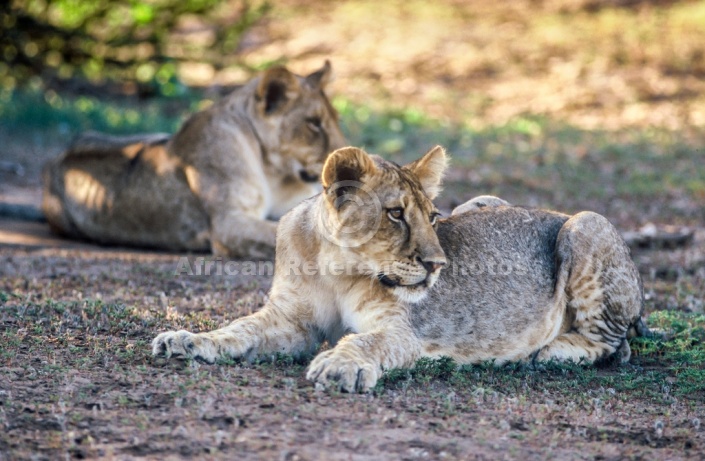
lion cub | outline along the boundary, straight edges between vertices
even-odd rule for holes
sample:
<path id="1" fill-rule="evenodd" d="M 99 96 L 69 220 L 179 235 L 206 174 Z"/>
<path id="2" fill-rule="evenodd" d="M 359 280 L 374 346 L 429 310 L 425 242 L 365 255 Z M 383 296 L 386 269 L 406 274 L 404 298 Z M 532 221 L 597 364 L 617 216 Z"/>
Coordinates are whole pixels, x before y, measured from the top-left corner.
<path id="1" fill-rule="evenodd" d="M 421 357 L 449 356 L 461 363 L 552 360 L 590 363 L 617 353 L 624 362 L 630 358 L 626 334 L 629 327 L 640 321 L 643 297 L 640 277 L 619 234 L 604 217 L 587 211 L 570 216 L 554 212 L 507 206 L 492 200 L 492 206 L 472 206 L 470 211 L 442 219 L 431 200 L 437 196 L 447 160 L 443 148 L 437 147 L 404 168 L 352 147 L 336 150 L 328 159 L 322 173 L 323 193 L 298 205 L 282 219 L 278 232 L 275 274 L 269 300 L 260 311 L 215 331 L 195 334 L 185 331 L 161 333 L 152 341 L 154 355 L 196 358 L 211 363 L 222 356 L 251 358 L 260 354 L 312 352 L 325 339 L 334 347 L 315 356 L 306 375 L 311 381 L 352 392 L 370 390 L 385 369 L 408 366 Z"/>
<path id="2" fill-rule="evenodd" d="M 345 142 L 339 127 L 337 115 L 323 92 L 332 70 L 327 61 L 323 68 L 305 77 L 297 76 L 282 67 L 270 69 L 209 108 L 190 117 L 174 136 L 160 134 L 122 137 L 91 133 L 84 135 L 65 153 L 45 167 L 43 210 L 52 228 L 59 233 L 102 243 L 198 251 L 207 250 L 236 257 L 271 258 L 274 254 L 276 223 L 268 219 L 277 219 L 302 200 L 320 192 L 319 178 L 326 156 Z"/>

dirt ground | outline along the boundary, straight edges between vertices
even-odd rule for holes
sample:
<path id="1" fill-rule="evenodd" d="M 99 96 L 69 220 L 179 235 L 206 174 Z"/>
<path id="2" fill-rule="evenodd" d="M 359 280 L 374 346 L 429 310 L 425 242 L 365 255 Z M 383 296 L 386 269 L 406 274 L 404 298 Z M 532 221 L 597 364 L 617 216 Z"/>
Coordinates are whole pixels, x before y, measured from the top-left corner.
<path id="1" fill-rule="evenodd" d="M 225 362 L 214 366 L 152 359 L 149 344 L 157 333 L 172 329 L 206 331 L 261 308 L 271 283 L 271 276 L 192 276 L 176 273 L 183 255 L 103 247 L 63 240 L 51 234 L 45 223 L 0 219 L 0 426 L 0 460 L 37 459 L 271 459 L 296 460 L 457 459 L 612 459 L 702 459 L 705 455 L 705 387 L 702 380 L 702 356 L 672 354 L 680 346 L 633 342 L 634 357 L 629 365 L 586 369 L 581 367 L 495 368 L 485 366 L 466 369 L 411 371 L 389 378 L 369 396 L 317 391 L 305 378 L 305 365 L 286 357 L 255 364 Z M 653 312 L 702 313 L 705 288 L 705 233 L 699 227 L 691 244 L 673 249 L 635 249 L 634 256 L 644 279 L 648 314 Z M 38 171 L 22 177 L 7 175 L 0 189 L 9 202 L 37 203 Z M 637 212 L 609 216 L 621 230 L 633 229 Z M 494 185 L 514 190 L 511 176 Z M 450 177 L 462 182 L 465 175 L 457 168 Z M 531 199 L 531 190 L 524 190 L 524 197 Z"/>
<path id="2" fill-rule="evenodd" d="M 464 372 L 462 380 L 405 378 L 388 384 L 374 395 L 353 395 L 317 391 L 304 378 L 304 366 L 283 357 L 273 363 L 203 365 L 151 359 L 148 343 L 157 332 L 174 328 L 201 330 L 218 326 L 261 307 L 271 282 L 270 277 L 246 276 L 235 277 L 173 275 L 181 256 L 50 242 L 37 245 L 1 245 L 0 258 L 2 308 L 0 320 L 3 336 L 0 375 L 0 459 L 134 459 L 343 459 L 701 459 L 705 453 L 705 433 L 700 425 L 705 415 L 704 391 L 691 395 L 671 395 L 667 389 L 677 376 L 659 374 L 659 364 L 636 361 L 625 367 L 609 366 L 588 374 L 583 370 L 476 369 Z M 647 291 L 665 304 L 668 298 L 658 291 L 658 282 L 647 282 Z M 39 225 L 34 232 L 41 239 Z"/>
<path id="3" fill-rule="evenodd" d="M 335 2 L 322 9 L 307 1 L 285 1 L 243 43 L 242 57 L 253 64 L 285 58 L 298 70 L 313 70 L 331 56 L 337 76 L 331 92 L 381 111 L 387 108 L 412 108 L 442 122 L 493 127 L 528 114 L 577 127 L 590 136 L 576 140 L 548 130 L 539 135 L 482 134 L 453 151 L 462 160 L 454 164 L 440 207 L 479 193 L 497 193 L 518 204 L 545 205 L 570 212 L 588 208 L 604 214 L 623 232 L 635 231 L 645 224 L 686 226 L 695 231 L 692 242 L 672 248 L 633 248 L 633 256 L 643 277 L 649 326 L 665 330 L 668 341 L 633 339 L 633 360 L 626 366 L 457 367 L 446 362 L 420 364 L 413 369 L 389 374 L 369 396 L 318 391 L 304 379 L 306 363 L 280 356 L 256 364 L 225 362 L 212 366 L 151 358 L 149 343 L 158 332 L 184 328 L 195 332 L 214 328 L 261 308 L 271 283 L 271 276 L 183 275 L 175 272 L 185 255 L 104 247 L 59 239 L 41 222 L 0 218 L 0 460 L 113 459 L 372 460 L 402 459 L 641 460 L 705 459 L 705 223 L 705 179 L 701 173 L 705 86 L 698 58 L 705 41 L 689 19 L 701 13 L 697 2 L 612 2 L 619 7 L 603 8 L 605 2 L 559 1 L 505 3 L 495 8 L 488 2 Z M 35 129 L 16 134 L 0 127 L 0 205 L 39 206 L 41 163 L 60 152 L 73 133 Z M 605 141 L 589 131 L 640 130 L 648 134 L 659 127 L 675 133 L 678 143 L 655 145 L 622 142 L 632 132 L 619 132 Z M 656 10 L 659 3 L 676 5 L 665 13 Z M 217 75 L 225 83 L 242 75 Z"/>

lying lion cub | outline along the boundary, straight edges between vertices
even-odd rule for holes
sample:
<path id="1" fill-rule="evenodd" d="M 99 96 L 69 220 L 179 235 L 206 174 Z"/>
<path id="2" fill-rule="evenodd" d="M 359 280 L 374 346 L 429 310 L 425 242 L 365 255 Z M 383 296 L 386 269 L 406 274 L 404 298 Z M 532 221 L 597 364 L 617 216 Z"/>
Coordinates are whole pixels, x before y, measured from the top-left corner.
<path id="1" fill-rule="evenodd" d="M 100 243 L 155 247 L 176 250 L 207 250 L 236 257 L 274 257 L 276 223 L 267 219 L 277 219 L 298 203 L 320 191 L 319 176 L 327 154 L 344 144 L 336 113 L 323 91 L 330 74 L 330 65 L 327 61 L 323 68 L 305 77 L 298 76 L 281 67 L 270 69 L 209 108 L 192 116 L 173 137 L 161 134 L 126 137 L 115 137 L 94 133 L 87 134 L 45 169 L 43 211 L 53 229 L 69 236 L 93 240 Z"/>
<path id="2" fill-rule="evenodd" d="M 497 202 L 441 220 L 431 200 L 438 194 L 447 156 L 439 146 L 404 168 L 351 147 L 335 151 L 328 159 L 322 173 L 323 193 L 300 204 L 282 219 L 278 234 L 275 273 L 269 301 L 259 312 L 237 320 L 222 329 L 196 334 L 184 331 L 162 333 L 153 340 L 153 354 L 200 359 L 210 363 L 223 356 L 251 358 L 260 354 L 312 352 L 325 339 L 334 347 L 319 354 L 309 366 L 307 378 L 324 386 L 337 386 L 346 391 L 368 391 L 386 369 L 409 366 L 420 357 L 449 356 L 462 364 L 493 360 L 497 363 L 523 360 L 592 362 L 618 353 L 622 361 L 628 361 L 631 352 L 625 336 L 629 327 L 639 323 L 643 297 L 640 277 L 618 232 L 603 216 L 584 211 L 571 217 L 555 212 L 507 206 Z"/>

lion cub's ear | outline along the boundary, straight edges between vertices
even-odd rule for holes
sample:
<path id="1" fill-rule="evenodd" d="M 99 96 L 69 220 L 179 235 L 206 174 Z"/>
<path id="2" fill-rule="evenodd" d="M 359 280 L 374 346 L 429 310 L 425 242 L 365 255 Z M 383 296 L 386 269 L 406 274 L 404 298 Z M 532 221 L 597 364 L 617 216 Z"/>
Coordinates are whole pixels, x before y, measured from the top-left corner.
<path id="1" fill-rule="evenodd" d="M 261 76 L 256 93 L 256 99 L 264 114 L 269 115 L 283 108 L 289 102 L 297 98 L 300 92 L 300 83 L 296 76 L 285 68 L 280 66 L 269 69 Z"/>
<path id="2" fill-rule="evenodd" d="M 403 168 L 413 173 L 419 180 L 427 196 L 432 200 L 436 198 L 440 192 L 442 179 L 448 162 L 448 158 L 444 149 L 440 146 L 436 146 L 430 150 L 421 158 L 412 163 L 405 166 Z"/>
<path id="3" fill-rule="evenodd" d="M 326 60 L 322 68 L 316 71 L 305 77 L 306 83 L 313 89 L 324 89 L 329 82 L 331 78 L 331 65 L 329 60 Z"/>
<path id="4" fill-rule="evenodd" d="M 324 165 L 321 178 L 323 187 L 328 191 L 333 185 L 337 196 L 343 195 L 352 189 L 360 187 L 353 183 L 360 182 L 363 177 L 376 171 L 376 167 L 373 161 L 367 153 L 360 149 L 353 147 L 345 147 L 335 151 L 329 155 Z"/>

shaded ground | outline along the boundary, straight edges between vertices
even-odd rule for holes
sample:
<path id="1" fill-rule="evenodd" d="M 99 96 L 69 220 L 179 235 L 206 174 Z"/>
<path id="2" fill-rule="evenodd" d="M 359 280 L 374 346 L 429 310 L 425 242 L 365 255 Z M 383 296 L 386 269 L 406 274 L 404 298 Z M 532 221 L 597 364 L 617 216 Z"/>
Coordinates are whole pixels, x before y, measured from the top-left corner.
<path id="1" fill-rule="evenodd" d="M 702 58 L 705 31 L 695 25 L 705 13 L 702 2 L 508 2 L 493 6 L 486 2 L 339 2 L 324 8 L 291 0 L 274 9 L 273 16 L 250 32 L 241 55 L 254 66 L 285 59 L 301 73 L 318 67 L 325 57 L 332 57 L 338 78 L 331 88 L 350 142 L 399 162 L 410 161 L 436 142 L 448 147 L 454 161 L 439 205 L 446 210 L 474 195 L 494 193 L 516 203 L 576 212 L 587 208 L 604 214 L 622 231 L 634 231 L 647 224 L 686 226 L 696 230 L 693 243 L 673 249 L 634 249 L 633 255 L 644 280 L 649 326 L 664 330 L 668 340 L 632 340 L 633 360 L 627 367 L 457 367 L 446 361 L 420 363 L 413 369 L 389 373 L 371 396 L 317 392 L 303 377 L 306 365 L 281 356 L 271 363 L 206 365 L 152 360 L 148 344 L 159 331 L 182 328 L 199 331 L 214 328 L 261 307 L 272 279 L 268 276 L 191 276 L 174 274 L 182 255 L 99 247 L 55 238 L 43 223 L 0 219 L 0 459 L 211 459 L 701 459 L 705 458 L 705 181 Z M 173 130 L 182 116 L 199 106 L 191 101 L 121 104 L 85 98 L 66 98 L 50 95 L 4 98 L 0 110 L 0 203 L 38 207 L 41 163 L 60 152 L 76 132 L 90 127 L 111 131 Z M 216 77 L 229 82 L 225 71 Z"/>
<path id="2" fill-rule="evenodd" d="M 273 363 L 252 365 L 228 363 L 212 366 L 152 360 L 148 345 L 155 332 L 174 328 L 209 329 L 259 308 L 271 281 L 266 277 L 174 276 L 180 256 L 117 250 L 93 249 L 22 249 L 6 247 L 0 249 L 1 284 L 0 409 L 0 451 L 8 459 L 32 459 L 85 458 L 114 455 L 118 459 L 143 456 L 161 459 L 173 457 L 216 457 L 246 459 L 513 459 L 519 457 L 526 459 L 697 459 L 705 454 L 705 432 L 700 424 L 705 414 L 705 390 L 701 374 L 688 373 L 687 354 L 674 355 L 677 346 L 651 348 L 655 343 L 632 343 L 638 357 L 628 366 L 586 370 L 578 367 L 543 367 L 539 369 L 473 367 L 457 371 L 446 363 L 426 363 L 411 371 L 392 374 L 373 396 L 319 392 L 303 379 L 305 367 L 284 357 Z M 650 307 L 667 307 L 673 300 L 663 278 L 647 279 Z"/>
<path id="3" fill-rule="evenodd" d="M 175 273 L 183 256 L 96 246 L 58 239 L 41 223 L 0 220 L 0 427 L 0 459 L 114 458 L 119 459 L 404 459 L 699 459 L 705 456 L 705 367 L 703 297 L 705 290 L 705 232 L 697 226 L 702 205 L 686 202 L 697 214 L 683 213 L 675 204 L 683 191 L 659 196 L 659 205 L 649 212 L 650 195 L 633 194 L 627 189 L 602 202 L 594 196 L 591 202 L 623 230 L 632 229 L 654 217 L 657 223 L 681 222 L 698 228 L 693 243 L 676 249 L 635 249 L 634 257 L 644 278 L 649 324 L 668 333 L 669 341 L 633 340 L 634 360 L 625 367 L 583 368 L 573 366 L 528 368 L 479 366 L 460 369 L 446 362 L 420 363 L 415 369 L 390 373 L 372 395 L 351 395 L 316 391 L 304 378 L 306 365 L 285 357 L 259 364 L 222 363 L 214 366 L 151 359 L 149 342 L 160 331 L 183 328 L 198 332 L 216 327 L 261 308 L 272 279 L 268 276 L 192 276 Z M 569 209 L 586 201 L 579 188 L 558 194 L 535 179 L 543 169 L 524 176 L 510 173 L 523 165 L 504 157 L 496 169 L 453 168 L 444 203 L 449 206 L 454 194 L 461 197 L 478 187 L 532 203 L 556 202 L 555 208 Z M 11 187 L 36 189 L 36 176 L 3 184 L 4 191 Z M 551 176 L 558 185 L 578 180 L 557 170 Z"/>

